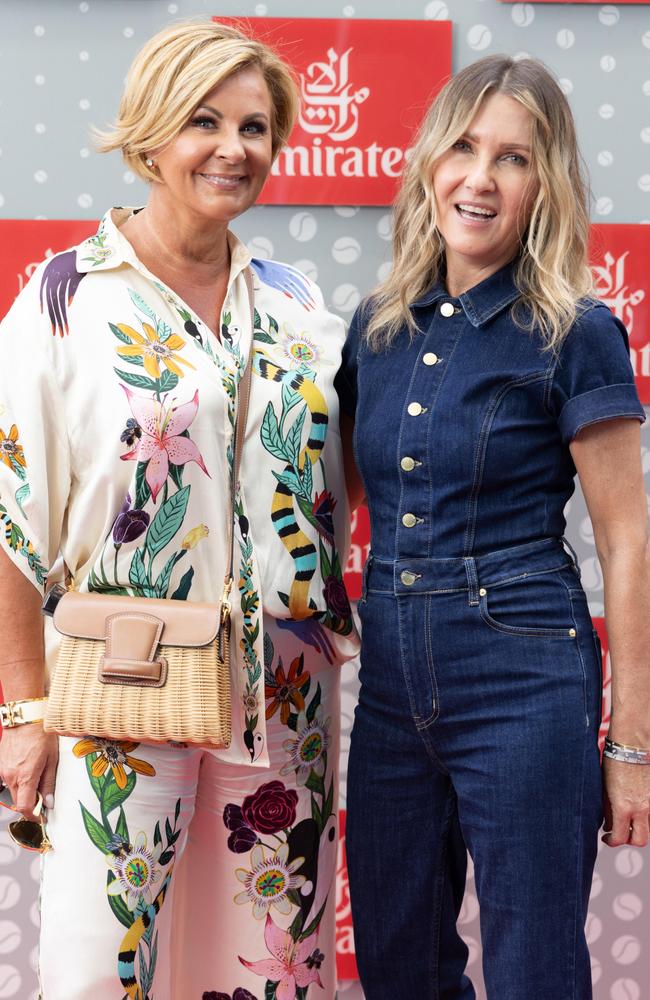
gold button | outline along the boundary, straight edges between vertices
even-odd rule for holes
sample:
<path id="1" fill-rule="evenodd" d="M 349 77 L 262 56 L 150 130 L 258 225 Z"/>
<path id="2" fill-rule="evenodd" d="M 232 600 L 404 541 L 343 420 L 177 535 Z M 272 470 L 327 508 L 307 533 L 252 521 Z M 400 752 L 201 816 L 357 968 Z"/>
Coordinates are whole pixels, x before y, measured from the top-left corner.
<path id="1" fill-rule="evenodd" d="M 479 596 L 484 597 L 486 596 L 487 592 L 485 588 L 480 588 L 479 592 Z"/>
<path id="2" fill-rule="evenodd" d="M 422 405 L 418 402 L 411 402 L 407 408 L 409 415 L 415 416 L 420 415 L 423 411 Z"/>
<path id="3" fill-rule="evenodd" d="M 576 633 L 577 635 L 575 628 L 571 628 L 570 630 L 569 628 L 569 636 L 573 638 L 574 637 L 576 637 Z"/>
<path id="4" fill-rule="evenodd" d="M 453 316 L 455 311 L 454 305 L 450 302 L 446 301 L 441 304 L 440 311 L 442 315 L 446 318 Z"/>
<path id="5" fill-rule="evenodd" d="M 402 515 L 402 524 L 408 528 L 414 527 L 418 523 L 418 519 L 413 513 L 409 512 Z"/>
<path id="6" fill-rule="evenodd" d="M 415 461 L 411 456 L 406 456 L 402 458 L 400 463 L 402 470 L 408 472 L 412 471 L 415 467 Z"/>
<path id="7" fill-rule="evenodd" d="M 417 575 L 410 571 L 405 570 L 401 572 L 400 577 L 401 582 L 406 586 L 411 586 L 415 583 L 417 579 Z"/>
<path id="8" fill-rule="evenodd" d="M 433 366 L 439 361 L 438 356 L 432 352 L 428 352 L 424 354 L 422 359 L 424 364 L 428 366 Z"/>

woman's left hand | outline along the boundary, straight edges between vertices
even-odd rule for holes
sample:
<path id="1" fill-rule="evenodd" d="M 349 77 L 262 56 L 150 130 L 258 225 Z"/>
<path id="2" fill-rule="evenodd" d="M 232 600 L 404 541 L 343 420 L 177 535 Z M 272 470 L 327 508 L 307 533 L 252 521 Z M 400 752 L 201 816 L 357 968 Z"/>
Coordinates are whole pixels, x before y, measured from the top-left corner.
<path id="1" fill-rule="evenodd" d="M 605 832 L 601 839 L 607 846 L 616 847 L 628 844 L 637 847 L 645 847 L 650 839 L 650 765 L 627 763 L 604 757 L 603 761 L 605 822 Z"/>

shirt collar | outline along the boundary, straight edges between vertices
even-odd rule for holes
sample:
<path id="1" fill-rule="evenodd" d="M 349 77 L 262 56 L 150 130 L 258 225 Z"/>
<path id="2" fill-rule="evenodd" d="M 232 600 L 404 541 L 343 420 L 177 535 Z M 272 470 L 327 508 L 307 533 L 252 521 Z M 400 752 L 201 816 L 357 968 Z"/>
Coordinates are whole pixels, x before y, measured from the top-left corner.
<path id="1" fill-rule="evenodd" d="M 443 298 L 462 307 L 469 322 L 475 327 L 481 327 L 515 301 L 521 294 L 515 283 L 513 263 L 510 262 L 475 286 L 462 294 L 456 299 L 449 295 L 442 281 L 439 281 L 413 303 L 413 309 L 432 305 Z"/>
<path id="2" fill-rule="evenodd" d="M 78 273 L 87 273 L 115 269 L 124 264 L 128 264 L 141 271 L 145 270 L 129 241 L 122 235 L 119 228 L 135 210 L 131 208 L 112 208 L 104 215 L 95 234 L 77 246 L 76 266 Z M 231 262 L 228 286 L 229 288 L 240 273 L 250 264 L 251 254 L 245 245 L 229 230 L 227 236 Z"/>

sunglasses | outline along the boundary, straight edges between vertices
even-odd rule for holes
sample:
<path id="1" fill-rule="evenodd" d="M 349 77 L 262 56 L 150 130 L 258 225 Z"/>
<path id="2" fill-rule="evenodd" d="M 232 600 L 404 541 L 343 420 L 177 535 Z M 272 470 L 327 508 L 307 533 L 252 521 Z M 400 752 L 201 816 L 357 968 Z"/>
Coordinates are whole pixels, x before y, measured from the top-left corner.
<path id="1" fill-rule="evenodd" d="M 43 801 L 40 791 L 37 795 L 37 802 L 33 812 L 40 819 L 36 821 L 23 818 L 9 822 L 8 829 L 11 839 L 20 847 L 30 851 L 44 853 L 52 849 L 52 845 L 47 836 L 44 821 L 41 816 Z M 12 811 L 17 812 L 12 800 L 10 792 L 7 786 L 3 784 L 0 787 L 0 805 Z"/>

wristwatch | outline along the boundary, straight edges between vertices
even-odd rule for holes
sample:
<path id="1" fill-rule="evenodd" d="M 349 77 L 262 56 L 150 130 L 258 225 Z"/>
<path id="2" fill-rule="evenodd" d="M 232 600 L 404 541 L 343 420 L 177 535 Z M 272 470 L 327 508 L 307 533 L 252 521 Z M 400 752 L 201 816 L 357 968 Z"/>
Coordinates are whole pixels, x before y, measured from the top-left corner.
<path id="1" fill-rule="evenodd" d="M 0 723 L 3 728 L 11 728 L 43 720 L 45 713 L 45 703 L 48 698 L 40 698 L 10 701 L 0 705 Z"/>

